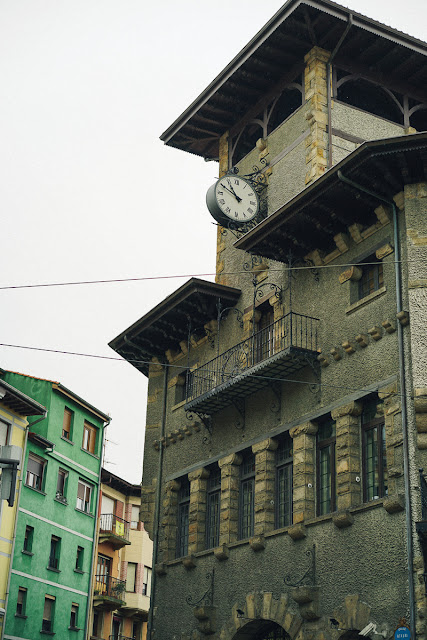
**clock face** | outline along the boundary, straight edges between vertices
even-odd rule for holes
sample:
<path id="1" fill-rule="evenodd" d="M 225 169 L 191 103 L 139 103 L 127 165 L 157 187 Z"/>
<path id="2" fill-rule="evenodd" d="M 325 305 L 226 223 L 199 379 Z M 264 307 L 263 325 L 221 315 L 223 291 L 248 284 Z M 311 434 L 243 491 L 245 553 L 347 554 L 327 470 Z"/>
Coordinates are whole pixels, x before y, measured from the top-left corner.
<path id="1" fill-rule="evenodd" d="M 231 220 L 238 224 L 244 224 L 251 221 L 258 214 L 259 208 L 259 202 L 258 195 L 247 180 L 236 175 L 225 175 L 216 182 L 209 190 L 207 196 L 207 204 L 210 211 L 214 218 L 222 224 Z"/>

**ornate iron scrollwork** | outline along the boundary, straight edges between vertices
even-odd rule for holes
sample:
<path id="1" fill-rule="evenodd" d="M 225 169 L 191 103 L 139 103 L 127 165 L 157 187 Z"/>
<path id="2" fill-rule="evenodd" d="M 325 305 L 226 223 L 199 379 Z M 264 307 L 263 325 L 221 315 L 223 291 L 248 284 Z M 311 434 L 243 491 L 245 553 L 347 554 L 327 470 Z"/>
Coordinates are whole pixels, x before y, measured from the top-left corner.
<path id="1" fill-rule="evenodd" d="M 316 269 L 314 262 L 310 259 L 306 257 L 304 260 L 305 264 L 310 267 L 310 272 L 313 276 L 316 283 L 320 283 L 320 274 L 318 269 Z"/>
<path id="2" fill-rule="evenodd" d="M 210 415 L 206 414 L 193 410 L 189 411 L 186 411 L 186 416 L 187 420 L 194 422 L 194 416 L 196 415 L 201 421 L 210 435 L 212 435 L 212 419 Z"/>
<path id="3" fill-rule="evenodd" d="M 289 574 L 284 577 L 284 583 L 288 586 L 294 587 L 303 586 L 315 586 L 315 546 L 313 543 L 313 547 L 305 552 L 305 555 L 308 559 L 308 567 L 302 576 L 299 580 Z"/>
<path id="4" fill-rule="evenodd" d="M 193 607 L 201 605 L 209 606 L 213 606 L 214 600 L 214 568 L 212 571 L 207 573 L 205 577 L 209 585 L 207 589 L 204 593 L 198 600 L 194 600 L 192 596 L 190 595 L 186 597 L 186 602 L 188 605 Z"/>
<path id="5" fill-rule="evenodd" d="M 267 290 L 269 292 L 274 292 L 274 296 L 280 301 L 282 300 L 282 295 L 283 291 L 281 286 L 268 282 L 264 282 L 255 288 L 254 295 L 254 301 L 259 300 L 263 298 L 263 297 L 268 294 L 263 291 Z"/>

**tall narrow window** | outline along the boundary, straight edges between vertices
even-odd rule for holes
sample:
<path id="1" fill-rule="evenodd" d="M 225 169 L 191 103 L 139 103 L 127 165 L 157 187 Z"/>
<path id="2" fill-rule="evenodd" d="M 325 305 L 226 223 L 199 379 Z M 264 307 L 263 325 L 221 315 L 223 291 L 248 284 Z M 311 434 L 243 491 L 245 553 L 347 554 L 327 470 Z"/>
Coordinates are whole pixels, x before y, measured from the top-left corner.
<path id="1" fill-rule="evenodd" d="M 62 469 L 58 469 L 57 485 L 56 494 L 56 498 L 62 502 L 66 502 L 66 483 L 68 476 L 68 472 Z"/>
<path id="2" fill-rule="evenodd" d="M 69 409 L 66 406 L 64 409 L 63 424 L 62 433 L 62 437 L 68 440 L 71 440 L 72 434 L 72 424 L 73 420 L 74 412 Z"/>
<path id="3" fill-rule="evenodd" d="M 279 441 L 278 447 L 276 451 L 276 528 L 286 527 L 292 523 L 292 439 L 287 432 Z"/>
<path id="4" fill-rule="evenodd" d="M 9 429 L 9 425 L 5 422 L 1 420 L 0 421 L 0 446 L 4 446 L 8 443 Z"/>
<path id="5" fill-rule="evenodd" d="M 85 450 L 93 454 L 95 453 L 96 441 L 96 428 L 85 421 L 84 424 L 84 429 L 82 447 Z"/>
<path id="6" fill-rule="evenodd" d="M 78 615 L 79 605 L 75 603 L 72 603 L 71 607 L 70 622 L 70 626 L 69 624 L 70 629 L 77 629 L 78 627 Z"/>
<path id="7" fill-rule="evenodd" d="M 383 264 L 373 254 L 362 261 L 367 264 L 362 265 L 362 276 L 359 282 L 359 300 L 378 290 L 384 285 L 383 268 Z"/>
<path id="8" fill-rule="evenodd" d="M 366 406 L 362 414 L 362 429 L 363 451 L 362 459 L 363 465 L 363 475 L 364 483 L 363 488 L 365 501 L 373 500 L 387 495 L 387 466 L 385 444 L 385 434 L 384 415 L 376 400 Z"/>
<path id="9" fill-rule="evenodd" d="M 147 596 L 150 597 L 151 595 L 151 586 L 152 570 L 150 567 L 144 566 L 143 582 L 142 589 L 142 594 Z"/>
<path id="10" fill-rule="evenodd" d="M 243 456 L 243 460 L 241 466 L 240 489 L 239 529 L 239 538 L 244 539 L 253 536 L 254 528 L 254 500 L 255 478 L 255 455 L 250 451 Z"/>
<path id="11" fill-rule="evenodd" d="M 16 612 L 16 616 L 22 617 L 25 616 L 26 608 L 27 589 L 22 587 L 19 587 L 18 592 L 17 603 Z"/>
<path id="12" fill-rule="evenodd" d="M 84 549 L 84 548 L 80 546 L 77 547 L 76 559 L 75 570 L 79 572 L 83 572 Z"/>
<path id="13" fill-rule="evenodd" d="M 210 468 L 210 474 L 208 478 L 207 485 L 206 525 L 206 545 L 207 549 L 217 547 L 219 544 L 220 512 L 221 480 L 221 471 L 217 463 L 216 465 Z"/>
<path id="14" fill-rule="evenodd" d="M 138 525 L 140 518 L 139 511 L 140 513 L 139 506 L 137 505 L 132 505 L 131 514 L 131 529 L 137 530 L 138 529 Z"/>
<path id="15" fill-rule="evenodd" d="M 31 526 L 27 525 L 25 530 L 23 546 L 23 551 L 31 555 L 32 551 L 33 540 L 34 528 Z"/>
<path id="16" fill-rule="evenodd" d="M 319 424 L 317 439 L 317 481 L 318 515 L 324 515 L 335 511 L 336 507 L 336 460 L 335 443 L 336 439 L 335 422 L 332 420 L 326 420 Z"/>
<path id="17" fill-rule="evenodd" d="M 51 536 L 51 541 L 49 558 L 48 567 L 50 569 L 59 570 L 59 564 L 60 548 L 61 538 L 55 536 Z"/>
<path id="18" fill-rule="evenodd" d="M 126 591 L 131 592 L 135 592 L 136 576 L 137 563 L 129 562 L 127 563 L 126 586 Z"/>
<path id="19" fill-rule="evenodd" d="M 187 476 L 181 479 L 181 486 L 178 495 L 178 520 L 177 543 L 177 549 L 176 553 L 177 557 L 187 556 L 188 552 L 189 517 L 190 495 L 190 483 Z"/>
<path id="20" fill-rule="evenodd" d="M 26 485 L 35 489 L 41 491 L 43 486 L 43 478 L 45 465 L 45 461 L 41 458 L 30 453 L 28 459 L 27 466 L 26 481 Z"/>
<path id="21" fill-rule="evenodd" d="M 86 513 L 91 513 L 91 505 L 92 489 L 93 487 L 82 480 L 79 480 L 78 484 L 77 499 L 76 507 L 77 509 Z"/>
<path id="22" fill-rule="evenodd" d="M 55 605 L 55 597 L 46 594 L 45 598 L 43 615 L 42 626 L 42 631 L 52 632 L 53 630 L 54 609 Z"/>

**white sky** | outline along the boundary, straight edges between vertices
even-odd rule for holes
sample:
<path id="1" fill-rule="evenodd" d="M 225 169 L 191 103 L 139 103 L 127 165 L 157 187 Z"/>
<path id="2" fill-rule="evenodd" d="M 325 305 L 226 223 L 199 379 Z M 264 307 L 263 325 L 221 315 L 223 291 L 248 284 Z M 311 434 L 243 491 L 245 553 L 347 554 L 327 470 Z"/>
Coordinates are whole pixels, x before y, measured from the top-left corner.
<path id="1" fill-rule="evenodd" d="M 0 0 L 0 189 L 1 233 L 0 286 L 118 278 L 213 273 L 215 265 L 216 232 L 205 206 L 205 192 L 217 175 L 217 165 L 164 146 L 158 137 L 166 129 L 282 5 L 281 0 L 218 0 L 214 2 L 195 0 Z M 160 281 L 10 290 L 0 290 L 0 343 L 102 355 L 115 356 L 106 344 L 188 279 L 176 278 Z M 0 347 L 0 367 L 57 380 L 111 416 L 104 466 L 135 484 L 141 480 L 147 379 L 127 363 Z M 426 0 L 352 0 L 344 5 L 426 41 Z"/>

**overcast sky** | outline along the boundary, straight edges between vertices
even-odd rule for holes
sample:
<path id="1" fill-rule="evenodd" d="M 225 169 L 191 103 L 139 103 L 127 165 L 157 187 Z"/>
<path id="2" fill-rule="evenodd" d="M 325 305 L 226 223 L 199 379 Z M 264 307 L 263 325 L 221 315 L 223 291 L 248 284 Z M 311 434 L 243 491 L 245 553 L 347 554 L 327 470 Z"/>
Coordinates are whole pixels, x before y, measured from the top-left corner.
<path id="1" fill-rule="evenodd" d="M 1 237 L 0 286 L 212 273 L 215 267 L 216 233 L 205 205 L 205 192 L 217 175 L 217 165 L 164 146 L 158 137 L 169 126 L 280 7 L 281 0 L 218 0 L 214 2 L 187 0 L 0 0 L 0 179 Z M 189 278 L 178 278 L 127 283 L 0 290 L 0 343 L 108 356 L 115 356 L 106 344 Z M 140 482 L 145 419 L 146 379 L 127 363 L 0 346 L 0 367 L 59 381 L 113 418 L 107 436 L 105 467 L 131 482 Z M 426 0 L 354 0 L 344 5 L 426 41 Z"/>

